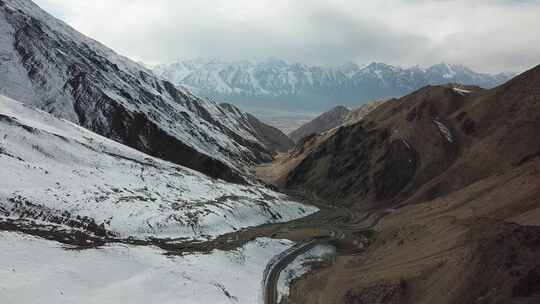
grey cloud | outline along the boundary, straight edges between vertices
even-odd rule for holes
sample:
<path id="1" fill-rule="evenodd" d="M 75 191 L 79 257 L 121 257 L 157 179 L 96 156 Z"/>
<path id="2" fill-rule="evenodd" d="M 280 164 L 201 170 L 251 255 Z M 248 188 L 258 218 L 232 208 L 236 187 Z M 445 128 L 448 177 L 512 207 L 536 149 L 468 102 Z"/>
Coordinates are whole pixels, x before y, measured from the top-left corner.
<path id="1" fill-rule="evenodd" d="M 40 5 L 86 34 L 103 42 L 117 51 L 134 59 L 152 63 L 170 62 L 179 58 L 216 57 L 232 60 L 256 60 L 272 56 L 300 62 L 332 65 L 352 60 L 362 64 L 377 61 L 407 66 L 418 64 L 427 65 L 443 61 L 466 64 L 482 71 L 519 71 L 540 63 L 540 39 L 535 30 L 540 27 L 540 1 L 481 0 L 477 1 L 443 0 L 384 0 L 373 2 L 349 0 L 326 1 L 322 0 L 213 0 L 153 0 L 93 0 L 36 0 Z"/>

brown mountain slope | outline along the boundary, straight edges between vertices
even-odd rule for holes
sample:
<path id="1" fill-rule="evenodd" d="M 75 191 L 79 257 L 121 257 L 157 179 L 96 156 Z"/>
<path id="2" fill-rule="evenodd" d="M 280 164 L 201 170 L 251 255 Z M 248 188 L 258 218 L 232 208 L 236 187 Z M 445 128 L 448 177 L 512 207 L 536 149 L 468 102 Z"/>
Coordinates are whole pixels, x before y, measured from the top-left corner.
<path id="1" fill-rule="evenodd" d="M 323 197 L 344 201 L 362 209 L 374 207 L 389 206 L 399 203 L 421 202 L 454 191 L 490 175 L 503 173 L 540 153 L 540 100 L 540 68 L 536 68 L 493 90 L 484 90 L 477 88 L 456 89 L 452 86 L 429 86 L 400 99 L 387 102 L 356 124 L 339 128 L 334 134 L 315 147 L 286 175 L 286 186 L 291 187 L 305 187 L 314 191 Z"/>
<path id="2" fill-rule="evenodd" d="M 313 303 L 379 304 L 394 303 L 405 304 L 498 303 L 502 304 L 539 303 L 540 293 L 540 161 L 530 161 L 502 175 L 494 175 L 455 192 L 428 202 L 411 205 L 395 210 L 377 225 L 374 241 L 361 255 L 338 256 L 334 264 L 297 282 L 293 288 L 289 303 Z"/>
<path id="3" fill-rule="evenodd" d="M 540 67 L 537 67 L 492 90 L 450 85 L 427 87 L 400 99 L 387 102 L 356 124 L 339 128 L 324 136 L 309 138 L 273 166 L 282 171 L 273 170 L 273 181 L 289 187 L 307 189 L 329 201 L 350 206 L 355 214 L 385 210 L 388 214 L 373 228 L 376 232 L 371 245 L 359 255 L 342 255 L 329 267 L 305 277 L 295 283 L 288 303 L 345 303 L 349 304 L 392 303 L 540 303 Z"/>

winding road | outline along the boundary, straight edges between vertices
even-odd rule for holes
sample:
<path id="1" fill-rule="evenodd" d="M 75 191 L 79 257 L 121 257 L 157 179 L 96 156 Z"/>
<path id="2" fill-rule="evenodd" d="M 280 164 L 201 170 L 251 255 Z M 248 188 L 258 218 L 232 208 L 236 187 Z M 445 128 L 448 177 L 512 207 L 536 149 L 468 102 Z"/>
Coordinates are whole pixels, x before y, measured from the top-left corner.
<path id="1" fill-rule="evenodd" d="M 316 246 L 322 244 L 327 244 L 335 242 L 346 242 L 354 244 L 358 239 L 358 234 L 370 230 L 387 214 L 392 211 L 385 211 L 374 213 L 368 213 L 361 216 L 355 214 L 348 209 L 334 206 L 327 207 L 328 205 L 317 214 L 309 218 L 309 220 L 301 221 L 295 225 L 298 228 L 316 228 L 327 233 L 323 236 L 311 237 L 299 242 L 290 248 L 275 256 L 267 265 L 263 275 L 262 286 L 262 298 L 264 304 L 278 304 L 279 295 L 278 297 L 277 285 L 281 272 L 299 256 L 307 252 Z M 320 201 L 315 197 L 319 203 L 320 208 Z"/>
<path id="2" fill-rule="evenodd" d="M 301 242 L 281 253 L 273 258 L 266 267 L 263 277 L 263 299 L 264 303 L 277 303 L 279 298 L 277 290 L 277 285 L 281 272 L 300 255 L 304 254 L 318 244 L 315 239 L 309 241 Z"/>

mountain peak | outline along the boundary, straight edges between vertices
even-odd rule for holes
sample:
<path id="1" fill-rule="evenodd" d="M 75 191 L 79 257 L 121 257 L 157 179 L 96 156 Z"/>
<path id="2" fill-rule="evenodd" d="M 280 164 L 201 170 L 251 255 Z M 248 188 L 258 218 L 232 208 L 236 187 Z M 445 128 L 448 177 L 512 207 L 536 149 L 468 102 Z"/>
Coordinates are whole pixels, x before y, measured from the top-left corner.
<path id="1" fill-rule="evenodd" d="M 358 72 L 361 68 L 357 63 L 350 61 L 341 65 L 336 68 L 339 72 L 340 71 L 349 77 L 351 77 Z"/>
<path id="2" fill-rule="evenodd" d="M 300 142 L 302 138 L 314 134 L 318 134 L 336 127 L 342 124 L 346 119 L 351 111 L 350 109 L 344 106 L 341 105 L 334 107 L 328 111 L 323 113 L 311 121 L 305 124 L 296 130 L 290 133 L 288 136 L 296 142 Z"/>
<path id="3" fill-rule="evenodd" d="M 267 58 L 261 62 L 261 65 L 275 67 L 285 67 L 289 65 L 286 61 L 277 57 L 269 57 Z"/>
<path id="4" fill-rule="evenodd" d="M 360 68 L 360 66 L 356 63 L 352 61 L 349 61 L 337 67 L 340 69 L 355 70 L 359 70 Z"/>
<path id="5" fill-rule="evenodd" d="M 366 68 L 372 69 L 379 68 L 389 68 L 393 67 L 393 66 L 380 62 L 371 62 Z"/>
<path id="6" fill-rule="evenodd" d="M 351 111 L 351 109 L 347 107 L 342 105 L 339 105 L 335 107 L 330 110 L 329 112 L 347 112 Z"/>
<path id="7" fill-rule="evenodd" d="M 463 71 L 475 73 L 471 69 L 463 65 L 459 64 L 453 64 L 445 62 L 441 62 L 441 63 L 436 64 L 429 67 L 428 69 L 437 69 L 448 72 Z"/>

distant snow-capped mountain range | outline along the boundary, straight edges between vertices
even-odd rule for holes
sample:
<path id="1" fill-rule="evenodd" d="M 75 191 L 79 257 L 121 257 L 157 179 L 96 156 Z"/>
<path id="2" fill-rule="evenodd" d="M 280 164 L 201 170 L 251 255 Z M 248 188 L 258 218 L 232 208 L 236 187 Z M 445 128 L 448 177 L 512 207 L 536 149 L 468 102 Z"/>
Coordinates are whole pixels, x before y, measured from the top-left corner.
<path id="1" fill-rule="evenodd" d="M 417 67 L 403 68 L 382 63 L 373 63 L 363 66 L 351 62 L 340 66 L 332 67 L 313 66 L 297 63 L 289 63 L 283 60 L 274 58 L 259 62 L 242 61 L 238 62 L 229 62 L 217 59 L 201 59 L 181 61 L 175 63 L 156 66 L 153 70 L 158 75 L 180 86 L 185 87 L 197 93 L 222 101 L 232 102 L 240 105 L 281 107 L 287 109 L 295 109 L 310 110 L 326 108 L 337 104 L 346 105 L 354 105 L 376 99 L 402 96 L 429 84 L 460 83 L 480 86 L 488 88 L 496 86 L 508 80 L 512 75 L 505 73 L 493 75 L 476 72 L 464 66 L 442 63 L 425 68 Z"/>

